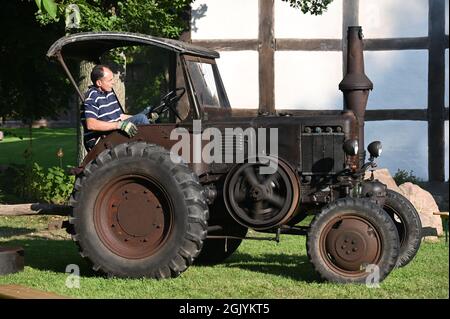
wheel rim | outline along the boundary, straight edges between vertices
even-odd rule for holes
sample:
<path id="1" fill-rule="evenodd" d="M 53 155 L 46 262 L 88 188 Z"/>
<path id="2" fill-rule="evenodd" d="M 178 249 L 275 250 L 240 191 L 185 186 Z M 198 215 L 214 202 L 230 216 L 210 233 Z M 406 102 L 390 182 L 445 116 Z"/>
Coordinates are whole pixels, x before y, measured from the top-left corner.
<path id="1" fill-rule="evenodd" d="M 388 214 L 391 218 L 395 225 L 398 232 L 400 241 L 400 245 L 404 245 L 403 244 L 406 238 L 407 229 L 406 228 L 406 224 L 403 218 L 397 212 L 394 208 L 386 204 L 385 204 L 383 208 Z"/>
<path id="2" fill-rule="evenodd" d="M 226 197 L 226 204 L 235 220 L 244 226 L 259 229 L 271 228 L 289 219 L 295 211 L 298 204 L 299 192 L 298 184 L 296 178 L 285 164 L 280 161 L 278 163 L 278 170 L 272 174 L 260 174 L 260 168 L 267 165 L 259 163 L 247 163 L 240 166 L 225 183 Z"/>
<path id="3" fill-rule="evenodd" d="M 141 259 L 155 254 L 164 244 L 170 235 L 173 223 L 173 205 L 163 187 L 158 183 L 147 177 L 135 175 L 129 175 L 114 179 L 101 189 L 97 198 L 94 209 L 94 225 L 100 239 L 107 248 L 115 254 L 128 259 Z"/>
<path id="4" fill-rule="evenodd" d="M 376 228 L 367 220 L 355 215 L 342 215 L 328 222 L 320 238 L 320 250 L 323 259 L 333 271 L 341 275 L 358 277 L 365 272 L 365 267 L 370 264 L 377 264 L 380 260 L 382 248 L 381 236 Z"/>

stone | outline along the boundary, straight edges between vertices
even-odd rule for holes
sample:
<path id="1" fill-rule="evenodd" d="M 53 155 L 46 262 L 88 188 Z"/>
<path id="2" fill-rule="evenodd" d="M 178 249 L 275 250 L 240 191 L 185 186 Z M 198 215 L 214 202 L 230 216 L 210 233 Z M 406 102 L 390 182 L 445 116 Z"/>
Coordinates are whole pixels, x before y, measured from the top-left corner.
<path id="1" fill-rule="evenodd" d="M 439 208 L 436 203 L 431 193 L 412 183 L 408 182 L 399 186 L 402 194 L 404 196 L 412 203 L 418 212 L 422 223 L 423 233 L 424 239 L 432 241 L 436 241 L 437 240 L 436 236 L 442 236 L 443 234 L 442 220 L 441 220 L 440 216 L 434 215 L 432 213 L 439 212 Z"/>
<path id="2" fill-rule="evenodd" d="M 397 192 L 400 193 L 402 192 L 391 175 L 388 169 L 384 168 L 382 169 L 378 169 L 374 171 L 374 178 L 387 185 L 387 188 Z M 371 175 L 371 171 L 367 171 L 365 175 L 365 179 L 369 179 Z"/>

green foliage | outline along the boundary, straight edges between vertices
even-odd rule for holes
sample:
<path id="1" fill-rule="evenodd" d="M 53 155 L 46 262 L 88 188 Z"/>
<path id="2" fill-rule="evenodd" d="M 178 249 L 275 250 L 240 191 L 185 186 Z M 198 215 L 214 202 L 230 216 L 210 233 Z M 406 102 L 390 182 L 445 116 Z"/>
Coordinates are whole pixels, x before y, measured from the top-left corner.
<path id="1" fill-rule="evenodd" d="M 3 1 L 0 13 L 0 28 L 3 30 L 0 43 L 0 117 L 18 119 L 28 123 L 34 120 L 44 117 L 56 118 L 59 110 L 67 109 L 67 101 L 70 90 L 69 82 L 65 78 L 57 64 L 48 62 L 45 57 L 47 50 L 54 41 L 64 34 L 64 27 L 58 24 L 50 25 L 43 27 L 35 21 L 36 3 L 28 1 Z"/>
<path id="2" fill-rule="evenodd" d="M 183 30 L 187 27 L 187 21 L 183 20 L 183 15 L 193 1 L 191 0 L 149 0 L 145 1 L 135 0 L 122 1 L 88 0 L 82 0 L 75 2 L 72 0 L 63 0 L 58 2 L 56 20 L 47 12 L 38 12 L 37 17 L 38 21 L 44 25 L 58 21 L 65 16 L 66 10 L 69 5 L 76 4 L 80 11 L 80 25 L 75 29 L 67 31 L 71 32 L 94 31 L 122 31 L 135 32 L 167 37 L 174 38 L 178 37 Z"/>
<path id="3" fill-rule="evenodd" d="M 7 171 L 2 174 L 2 180 L 9 181 L 0 185 L 18 200 L 25 201 L 37 201 L 42 203 L 63 204 L 67 202 L 71 193 L 72 193 L 75 176 L 69 175 L 60 167 L 51 167 L 46 169 L 35 163 L 28 165 L 22 165 L 12 164 Z"/>
<path id="4" fill-rule="evenodd" d="M 393 178 L 398 186 L 399 185 L 400 185 L 407 182 L 410 182 L 414 184 L 419 184 L 417 183 L 423 182 L 423 180 L 414 175 L 412 170 L 410 171 L 402 170 L 398 169 Z"/>
<path id="5" fill-rule="evenodd" d="M 310 14 L 315 15 L 321 15 L 326 10 L 328 6 L 333 0 L 281 0 L 285 2 L 289 2 L 290 6 L 294 8 L 299 9 L 305 14 L 309 12 Z"/>
<path id="6" fill-rule="evenodd" d="M 44 11 L 51 17 L 54 19 L 55 17 L 56 19 L 57 10 L 57 6 L 53 0 L 35 0 L 36 4 L 38 8 L 41 12 Z"/>

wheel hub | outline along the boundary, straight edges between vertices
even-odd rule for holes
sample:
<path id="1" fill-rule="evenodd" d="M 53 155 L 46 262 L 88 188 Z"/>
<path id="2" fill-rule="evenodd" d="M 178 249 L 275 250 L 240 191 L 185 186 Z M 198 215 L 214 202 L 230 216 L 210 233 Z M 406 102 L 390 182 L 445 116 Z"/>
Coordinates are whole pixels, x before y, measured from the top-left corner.
<path id="1" fill-rule="evenodd" d="M 131 259 L 138 259 L 153 255 L 166 241 L 172 228 L 173 212 L 172 206 L 161 188 L 154 182 L 144 177 L 138 176 L 124 176 L 112 181 L 100 190 L 94 213 L 94 223 L 101 240 L 111 251 L 120 256 Z"/>
<path id="2" fill-rule="evenodd" d="M 155 196 L 147 191 L 139 193 L 124 193 L 122 200 L 118 207 L 117 219 L 120 226 L 128 235 L 135 237 L 141 237 L 149 235 L 155 228 L 161 228 L 161 223 L 162 221 L 160 217 L 162 211 L 160 203 Z"/>
<path id="3" fill-rule="evenodd" d="M 342 216 L 329 224 L 328 229 L 325 233 L 324 242 L 324 247 L 331 263 L 343 272 L 358 272 L 362 271 L 364 266 L 370 264 L 376 264 L 381 250 L 381 242 L 378 235 L 368 221 L 356 216 Z"/>

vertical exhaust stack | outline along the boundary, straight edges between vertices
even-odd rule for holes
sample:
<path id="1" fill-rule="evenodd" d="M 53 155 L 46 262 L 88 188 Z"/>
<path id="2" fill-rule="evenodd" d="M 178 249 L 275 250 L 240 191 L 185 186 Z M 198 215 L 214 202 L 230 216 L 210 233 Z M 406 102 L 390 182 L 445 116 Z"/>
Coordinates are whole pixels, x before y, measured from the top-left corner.
<path id="1" fill-rule="evenodd" d="M 358 123 L 359 160 L 360 165 L 361 167 L 365 160 L 364 141 L 364 128 L 365 114 L 369 93 L 369 91 L 373 89 L 373 84 L 364 72 L 363 40 L 362 28 L 359 26 L 350 26 L 348 29 L 347 39 L 348 43 L 347 64 L 347 71 L 344 78 L 339 85 L 339 89 L 343 92 L 344 96 L 345 109 L 353 111 L 357 117 Z"/>

